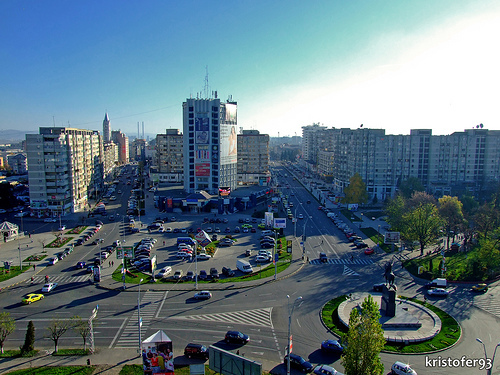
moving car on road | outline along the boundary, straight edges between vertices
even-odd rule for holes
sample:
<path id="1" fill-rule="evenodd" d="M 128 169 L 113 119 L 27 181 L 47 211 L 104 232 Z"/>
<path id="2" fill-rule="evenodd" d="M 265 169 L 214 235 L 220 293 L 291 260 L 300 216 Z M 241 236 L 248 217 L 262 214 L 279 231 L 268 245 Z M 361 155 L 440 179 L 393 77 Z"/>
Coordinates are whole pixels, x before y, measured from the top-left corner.
<path id="1" fill-rule="evenodd" d="M 41 294 L 32 293 L 27 295 L 22 299 L 22 303 L 25 304 L 30 304 L 33 302 L 35 302 L 44 298 L 44 296 L 45 295 Z"/>
<path id="2" fill-rule="evenodd" d="M 445 289 L 441 288 L 434 288 L 436 289 L 431 289 L 427 291 L 427 294 L 433 296 L 440 297 L 444 297 L 448 296 L 449 292 Z"/>
<path id="3" fill-rule="evenodd" d="M 284 359 L 284 365 L 288 367 L 288 360 L 290 357 L 290 366 L 295 368 L 303 372 L 310 373 L 313 369 L 313 365 L 300 356 L 292 352 L 290 355 L 287 354 Z"/>
<path id="4" fill-rule="evenodd" d="M 41 292 L 44 293 L 48 293 L 53 290 L 53 289 L 57 287 L 58 284 L 56 283 L 47 283 L 42 287 Z"/>
<path id="5" fill-rule="evenodd" d="M 238 331 L 228 331 L 225 336 L 225 342 L 228 343 L 245 344 L 250 340 L 249 336 Z"/>
<path id="6" fill-rule="evenodd" d="M 203 299 L 209 299 L 213 296 L 212 295 L 209 291 L 201 291 L 196 293 L 195 292 L 194 298 L 198 300 Z"/>
<path id="7" fill-rule="evenodd" d="M 481 283 L 482 284 L 474 285 L 471 289 L 471 291 L 479 293 L 483 293 L 487 292 L 488 288 L 487 284 Z"/>

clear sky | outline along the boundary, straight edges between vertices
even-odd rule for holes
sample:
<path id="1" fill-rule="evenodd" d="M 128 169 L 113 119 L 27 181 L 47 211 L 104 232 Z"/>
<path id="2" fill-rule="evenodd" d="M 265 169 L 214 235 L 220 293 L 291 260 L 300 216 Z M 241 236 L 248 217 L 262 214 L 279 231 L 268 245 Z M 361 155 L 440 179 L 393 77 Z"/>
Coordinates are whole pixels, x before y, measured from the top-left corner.
<path id="1" fill-rule="evenodd" d="M 226 100 L 230 94 L 238 104 L 238 125 L 244 129 L 256 129 L 271 136 L 302 135 L 301 126 L 317 123 L 330 127 L 356 128 L 361 124 L 368 128 L 384 128 L 387 134 L 409 134 L 410 129 L 433 128 L 433 134 L 446 134 L 471 128 L 480 123 L 490 130 L 500 130 L 499 92 L 500 84 L 500 1 L 425 0 L 401 1 L 356 0 L 300 1 L 249 0 L 243 1 L 167 0 L 121 1 L 28 1 L 5 0 L 0 2 L 0 129 L 38 131 L 38 126 L 70 126 L 101 131 L 105 112 L 109 114 L 112 130 L 121 130 L 129 135 L 137 135 L 137 122 L 145 122 L 145 133 L 156 134 L 171 128 L 182 129 L 182 102 L 191 96 L 203 95 L 207 66 L 209 91 L 217 90 L 220 98 Z"/>

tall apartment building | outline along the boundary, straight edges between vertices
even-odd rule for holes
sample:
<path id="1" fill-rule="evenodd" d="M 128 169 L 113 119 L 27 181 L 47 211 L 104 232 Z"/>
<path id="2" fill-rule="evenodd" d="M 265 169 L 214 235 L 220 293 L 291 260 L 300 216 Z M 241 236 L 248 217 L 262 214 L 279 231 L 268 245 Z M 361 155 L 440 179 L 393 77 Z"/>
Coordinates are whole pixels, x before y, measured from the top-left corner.
<path id="1" fill-rule="evenodd" d="M 103 143 L 107 143 L 111 142 L 111 130 L 109 117 L 107 113 L 105 113 L 105 117 L 103 121 Z"/>
<path id="2" fill-rule="evenodd" d="M 386 135 L 383 129 L 323 129 L 315 135 L 322 138 L 324 143 L 318 152 L 318 162 L 310 169 L 316 169 L 319 175 L 332 184 L 334 189 L 340 192 L 349 184 L 349 180 L 355 173 L 359 173 L 366 185 L 370 197 L 377 197 L 379 200 L 394 196 L 400 183 L 410 177 L 417 177 L 430 193 L 440 195 L 460 191 L 468 191 L 474 194 L 500 181 L 500 131 L 489 131 L 485 129 L 473 129 L 442 136 L 432 136 L 432 131 L 428 129 L 411 130 L 410 135 Z"/>
<path id="3" fill-rule="evenodd" d="M 262 186 L 267 185 L 270 179 L 269 164 L 269 135 L 265 134 L 260 134 L 258 130 L 243 130 L 242 134 L 237 134 L 238 163 L 237 161 L 238 180 L 238 184 L 258 184 Z"/>
<path id="4" fill-rule="evenodd" d="M 153 166 L 150 170 L 152 181 L 156 182 L 183 183 L 184 177 L 183 144 L 183 134 L 177 129 L 167 129 L 165 134 L 157 134 L 156 138 L 155 155 L 153 159 Z"/>
<path id="5" fill-rule="evenodd" d="M 38 134 L 26 134 L 26 148 L 28 164 L 28 174 L 30 190 L 30 203 L 31 209 L 36 215 L 41 216 L 47 215 L 56 216 L 83 210 L 88 204 L 88 198 L 91 193 L 102 189 L 103 179 L 101 137 L 97 131 L 60 127 L 41 127 Z"/>
<path id="6" fill-rule="evenodd" d="M 135 161 L 145 161 L 146 159 L 146 150 L 147 144 L 146 140 L 137 138 L 130 142 L 129 143 L 129 150 L 130 160 Z"/>
<path id="7" fill-rule="evenodd" d="M 322 142 L 322 137 L 323 131 L 328 128 L 325 126 L 321 126 L 318 124 L 312 124 L 314 125 L 302 126 L 302 156 L 304 160 L 309 161 L 313 165 L 317 164 L 318 158 L 318 152 L 321 148 L 320 145 Z"/>
<path id="8" fill-rule="evenodd" d="M 114 142 L 103 143 L 102 163 L 103 167 L 103 173 L 105 178 L 110 175 L 112 175 L 118 159 L 118 147 Z"/>
<path id="9" fill-rule="evenodd" d="M 129 142 L 128 137 L 119 130 L 115 131 L 111 131 L 111 140 L 117 145 L 118 149 L 118 160 L 119 164 L 127 164 L 129 161 Z"/>
<path id="10" fill-rule="evenodd" d="M 229 188 L 233 190 L 237 188 L 237 103 L 230 101 L 224 103 L 219 99 L 195 99 L 189 98 L 183 104 L 183 127 L 184 141 L 183 145 L 184 155 L 184 188 L 186 192 L 191 193 L 204 190 L 211 194 L 218 194 L 220 188 Z"/>

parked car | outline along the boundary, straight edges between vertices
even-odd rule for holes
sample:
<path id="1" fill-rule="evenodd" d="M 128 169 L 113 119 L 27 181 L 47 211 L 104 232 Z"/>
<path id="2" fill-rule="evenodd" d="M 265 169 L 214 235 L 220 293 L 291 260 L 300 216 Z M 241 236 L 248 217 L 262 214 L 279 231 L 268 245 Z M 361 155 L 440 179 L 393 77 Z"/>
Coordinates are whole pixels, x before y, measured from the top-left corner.
<path id="1" fill-rule="evenodd" d="M 374 284 L 373 287 L 373 291 L 378 292 L 382 292 L 383 288 L 383 286 L 386 284 L 384 283 L 380 283 L 378 284 Z"/>
<path id="2" fill-rule="evenodd" d="M 163 268 L 157 273 L 157 275 L 158 277 L 163 278 L 167 277 L 172 271 L 172 267 L 168 266 Z"/>
<path id="3" fill-rule="evenodd" d="M 53 265 L 57 263 L 59 260 L 57 256 L 56 257 L 50 258 L 49 261 L 49 265 Z"/>
<path id="4" fill-rule="evenodd" d="M 391 374 L 394 375 L 417 375 L 416 371 L 414 370 L 407 364 L 401 363 L 403 362 L 396 361 L 391 367 Z"/>
<path id="5" fill-rule="evenodd" d="M 76 265 L 76 269 L 84 269 L 86 266 L 86 262 L 82 261 L 78 262 Z"/>
<path id="6" fill-rule="evenodd" d="M 310 373 L 313 369 L 313 365 L 300 356 L 292 352 L 292 353 L 286 355 L 284 359 L 284 363 L 286 367 L 288 365 L 288 361 L 290 358 L 290 366 L 295 368 L 303 372 Z"/>
<path id="7" fill-rule="evenodd" d="M 194 280 L 195 276 L 193 272 L 194 271 L 188 271 L 184 277 L 184 278 L 186 281 L 190 281 Z"/>
<path id="8" fill-rule="evenodd" d="M 196 256 L 196 258 L 199 260 L 207 260 L 211 258 L 211 255 L 205 253 L 201 253 Z"/>
<path id="9" fill-rule="evenodd" d="M 225 339 L 224 339 L 226 343 L 246 344 L 250 339 L 249 336 L 238 331 L 228 331 L 225 335 Z"/>
<path id="10" fill-rule="evenodd" d="M 45 218 L 44 221 L 45 223 L 56 222 L 57 220 L 56 218 L 52 218 L 48 217 L 50 218 Z"/>
<path id="11" fill-rule="evenodd" d="M 364 251 L 365 255 L 371 255 L 375 253 L 374 249 L 372 248 L 366 248 Z"/>
<path id="12" fill-rule="evenodd" d="M 266 263 L 271 261 L 272 259 L 272 258 L 266 255 L 257 255 L 255 259 L 255 262 L 260 263 Z"/>
<path id="13" fill-rule="evenodd" d="M 208 275 L 206 271 L 204 270 L 200 270 L 199 277 L 200 280 L 208 280 Z"/>
<path id="14" fill-rule="evenodd" d="M 198 300 L 201 299 L 209 299 L 213 296 L 212 295 L 209 291 L 201 291 L 196 293 L 195 292 L 194 298 Z"/>
<path id="15" fill-rule="evenodd" d="M 182 270 L 176 270 L 173 276 L 174 279 L 179 280 L 182 278 L 183 272 Z"/>
<path id="16" fill-rule="evenodd" d="M 222 270 L 223 275 L 228 276 L 226 277 L 230 277 L 235 276 L 235 273 L 231 268 L 227 267 L 223 267 Z"/>
<path id="17" fill-rule="evenodd" d="M 213 279 L 219 279 L 219 274 L 217 269 L 212 267 L 210 270 L 210 278 Z"/>
<path id="18" fill-rule="evenodd" d="M 56 283 L 47 283 L 42 287 L 41 292 L 44 293 L 48 293 L 53 290 L 53 289 L 57 287 L 58 284 Z"/>

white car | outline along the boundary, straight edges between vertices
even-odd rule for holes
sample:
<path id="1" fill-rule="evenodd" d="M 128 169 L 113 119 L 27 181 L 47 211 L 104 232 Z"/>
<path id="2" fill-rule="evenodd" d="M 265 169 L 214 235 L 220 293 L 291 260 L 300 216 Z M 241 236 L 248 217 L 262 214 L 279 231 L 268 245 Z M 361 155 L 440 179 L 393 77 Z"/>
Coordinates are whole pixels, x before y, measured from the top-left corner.
<path id="1" fill-rule="evenodd" d="M 45 218 L 44 221 L 46 223 L 55 222 L 58 220 L 54 218 L 52 218 L 48 217 L 50 218 Z"/>
<path id="2" fill-rule="evenodd" d="M 271 258 L 271 257 L 264 255 L 257 255 L 255 259 L 256 262 L 261 263 L 265 263 L 270 262 Z"/>
<path id="3" fill-rule="evenodd" d="M 49 264 L 52 265 L 56 264 L 59 260 L 57 257 L 54 257 L 49 259 Z"/>
<path id="4" fill-rule="evenodd" d="M 201 291 L 197 293 L 195 293 L 194 298 L 197 299 L 209 299 L 213 296 L 212 295 L 209 291 Z"/>
<path id="5" fill-rule="evenodd" d="M 66 230 L 66 227 L 67 226 L 63 225 L 57 229 L 60 231 L 62 231 Z"/>
<path id="6" fill-rule="evenodd" d="M 168 266 L 163 268 L 157 273 L 157 275 L 158 277 L 163 278 L 169 275 L 172 271 L 172 267 Z"/>
<path id="7" fill-rule="evenodd" d="M 442 288 L 434 288 L 436 289 L 431 289 L 427 291 L 428 295 L 442 297 L 446 297 L 449 293 L 448 291 Z"/>
<path id="8" fill-rule="evenodd" d="M 178 279 L 178 280 L 182 278 L 183 274 L 183 271 L 182 270 L 179 270 L 175 271 L 175 272 L 173 276 L 174 279 Z"/>
<path id="9" fill-rule="evenodd" d="M 391 370 L 391 374 L 396 375 L 417 375 L 417 372 L 414 370 L 407 364 L 397 361 L 392 365 Z"/>
<path id="10" fill-rule="evenodd" d="M 104 251 L 100 253 L 100 257 L 104 259 L 108 259 L 107 258 L 110 254 L 106 252 L 104 252 Z"/>
<path id="11" fill-rule="evenodd" d="M 199 260 L 207 260 L 211 258 L 211 255 L 205 253 L 201 253 L 196 256 L 196 258 Z"/>
<path id="12" fill-rule="evenodd" d="M 41 288 L 42 293 L 48 293 L 52 290 L 57 287 L 58 284 L 56 283 L 47 283 Z"/>
<path id="13" fill-rule="evenodd" d="M 190 252 L 184 251 L 181 251 L 177 252 L 177 258 L 187 258 L 192 256 L 192 253 Z"/>
<path id="14" fill-rule="evenodd" d="M 165 232 L 165 230 L 163 226 L 161 226 L 158 231 L 161 233 Z"/>
<path id="15" fill-rule="evenodd" d="M 303 219 L 304 218 L 303 214 L 299 214 L 298 217 L 298 219 Z"/>

